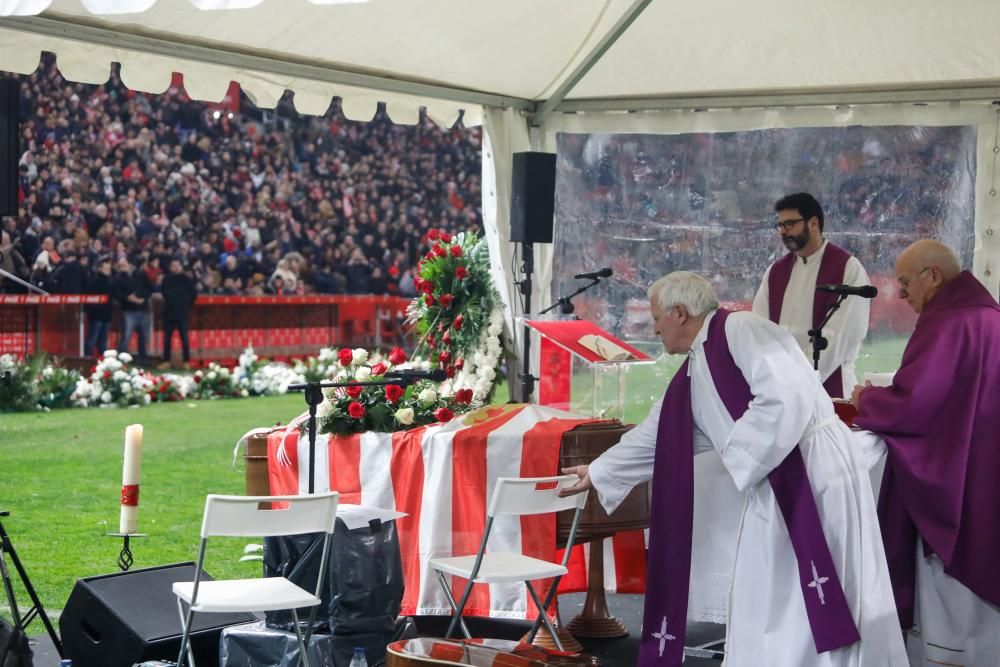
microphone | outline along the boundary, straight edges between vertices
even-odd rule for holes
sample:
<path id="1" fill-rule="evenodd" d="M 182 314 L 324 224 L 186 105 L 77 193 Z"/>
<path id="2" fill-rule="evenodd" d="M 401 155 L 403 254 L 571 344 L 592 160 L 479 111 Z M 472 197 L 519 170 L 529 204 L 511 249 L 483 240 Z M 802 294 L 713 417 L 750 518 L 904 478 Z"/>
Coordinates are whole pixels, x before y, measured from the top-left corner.
<path id="1" fill-rule="evenodd" d="M 422 380 L 428 380 L 434 382 L 444 382 L 448 377 L 446 372 L 442 369 L 432 369 L 427 371 L 414 369 L 393 369 L 386 372 L 382 378 L 389 380 L 398 379 L 410 383 Z"/>
<path id="2" fill-rule="evenodd" d="M 847 296 L 859 296 L 863 298 L 871 299 L 877 296 L 878 292 L 877 288 L 871 285 L 856 286 L 843 284 L 836 284 L 832 285 L 816 285 L 816 291 L 824 291 Z"/>
<path id="3" fill-rule="evenodd" d="M 612 269 L 606 267 L 594 272 L 579 273 L 574 276 L 574 279 L 588 279 L 595 280 L 601 278 L 607 278 L 613 275 Z"/>

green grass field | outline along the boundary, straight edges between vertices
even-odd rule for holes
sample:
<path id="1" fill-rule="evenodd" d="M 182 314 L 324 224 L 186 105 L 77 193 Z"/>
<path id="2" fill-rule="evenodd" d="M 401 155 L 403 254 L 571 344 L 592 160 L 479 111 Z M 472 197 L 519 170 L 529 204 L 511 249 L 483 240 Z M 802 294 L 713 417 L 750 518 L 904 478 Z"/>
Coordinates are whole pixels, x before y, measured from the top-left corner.
<path id="1" fill-rule="evenodd" d="M 12 512 L 3 522 L 48 611 L 61 610 L 77 578 L 114 572 L 122 540 L 105 536 L 117 530 L 124 430 L 126 425 L 139 422 L 145 426 L 139 530 L 149 536 L 132 542 L 136 568 L 195 559 L 205 494 L 245 492 L 244 472 L 232 468 L 232 450 L 238 438 L 251 428 L 283 423 L 304 411 L 303 396 L 296 394 L 281 397 L 157 404 L 137 409 L 79 409 L 40 413 L 0 414 L 0 508 Z M 645 417 L 651 402 L 661 395 L 682 357 L 662 356 L 656 364 L 636 368 L 628 379 L 625 419 L 634 422 Z M 260 572 L 260 562 L 239 563 L 243 541 L 221 539 L 209 553 L 206 570 L 216 576 L 253 576 Z M 866 345 L 859 360 L 858 373 L 896 369 L 905 340 L 893 338 Z M 506 387 L 499 388 L 495 401 L 507 401 Z M 19 605 L 28 607 L 27 596 L 18 588 Z M 0 611 L 6 615 L 6 600 L 0 595 Z"/>

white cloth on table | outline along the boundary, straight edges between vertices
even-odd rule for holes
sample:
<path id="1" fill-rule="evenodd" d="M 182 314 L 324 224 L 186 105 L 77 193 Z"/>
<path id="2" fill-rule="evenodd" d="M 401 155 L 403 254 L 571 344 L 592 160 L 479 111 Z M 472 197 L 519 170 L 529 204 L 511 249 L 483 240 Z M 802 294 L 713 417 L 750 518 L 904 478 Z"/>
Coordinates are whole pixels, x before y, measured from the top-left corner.
<path id="1" fill-rule="evenodd" d="M 848 398 L 857 382 L 854 364 L 868 330 L 870 307 L 870 300 L 859 297 L 848 297 L 824 328 L 824 336 L 828 341 L 828 347 L 821 354 L 819 368 L 821 380 L 825 381 L 838 367 L 842 367 L 843 395 Z M 828 242 L 824 241 L 820 249 L 804 262 L 797 257 L 784 295 L 778 324 L 790 332 L 811 364 L 813 352 L 808 332 L 812 328 L 813 306 L 819 269 Z M 766 270 L 753 302 L 751 311 L 767 319 L 769 315 L 769 276 L 773 264 Z M 857 286 L 869 284 L 869 278 L 861 262 L 851 255 L 844 269 L 844 284 Z"/>
<path id="2" fill-rule="evenodd" d="M 735 552 L 730 600 L 726 664 L 731 667 L 903 667 L 906 663 L 877 522 L 870 482 L 851 442 L 849 430 L 834 416 L 832 403 L 790 334 L 750 313 L 733 313 L 725 323 L 730 350 L 756 397 L 746 414 L 735 424 L 716 390 L 703 351 L 709 315 L 689 354 L 696 451 L 719 457 L 729 479 L 714 482 L 722 494 L 745 493 L 747 498 L 733 546 Z M 766 477 L 798 443 L 801 447 L 829 547 L 863 641 L 848 647 L 817 656 L 798 578 L 797 564 L 784 521 Z M 651 478 L 660 405 L 655 405 L 646 419 L 590 466 L 590 475 L 602 504 L 610 512 L 621 502 L 633 486 Z M 704 543 L 693 544 L 692 571 L 697 579 L 699 563 L 707 552 Z M 703 512 L 697 521 L 710 523 L 718 519 Z M 741 513 L 729 504 L 714 509 Z"/>

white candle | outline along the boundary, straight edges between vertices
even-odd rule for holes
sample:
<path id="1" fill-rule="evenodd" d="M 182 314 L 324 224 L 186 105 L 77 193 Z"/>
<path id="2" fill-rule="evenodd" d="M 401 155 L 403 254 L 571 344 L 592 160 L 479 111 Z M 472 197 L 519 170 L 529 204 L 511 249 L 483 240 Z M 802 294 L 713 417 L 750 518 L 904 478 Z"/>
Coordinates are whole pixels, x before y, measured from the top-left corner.
<path id="1" fill-rule="evenodd" d="M 141 450 L 143 430 L 142 425 L 136 424 L 126 427 L 122 485 L 120 525 L 120 533 L 129 534 L 136 533 L 137 516 L 139 493 Z"/>

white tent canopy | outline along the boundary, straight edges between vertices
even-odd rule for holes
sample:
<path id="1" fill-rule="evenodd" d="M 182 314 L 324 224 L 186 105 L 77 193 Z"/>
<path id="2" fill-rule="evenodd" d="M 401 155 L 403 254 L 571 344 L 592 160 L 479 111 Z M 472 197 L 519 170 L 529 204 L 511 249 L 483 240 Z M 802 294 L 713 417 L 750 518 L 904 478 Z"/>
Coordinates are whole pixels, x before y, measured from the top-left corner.
<path id="1" fill-rule="evenodd" d="M 187 93 L 198 100 L 221 101 L 231 81 L 237 81 L 260 108 L 274 107 L 285 90 L 292 90 L 298 111 L 322 115 L 335 95 L 342 98 L 347 118 L 369 120 L 382 101 L 395 123 L 415 123 L 421 106 L 437 121 L 449 125 L 463 109 L 467 126 L 485 120 L 483 155 L 483 216 L 502 293 L 509 307 L 515 300 L 509 268 L 510 154 L 521 149 L 554 150 L 557 132 L 679 132 L 868 124 L 973 124 L 978 130 L 975 273 L 995 294 L 1000 286 L 1000 234 L 994 234 L 998 218 L 998 116 L 990 104 L 1000 98 L 1000 49 L 995 48 L 995 27 L 1000 24 L 1000 3 L 977 0 L 898 0 L 825 2 L 785 0 L 751 3 L 732 0 L 121 0 L 0 0 L 0 70 L 27 73 L 36 69 L 41 50 L 56 52 L 59 69 L 67 79 L 91 83 L 107 81 L 111 62 L 120 62 L 123 82 L 133 89 L 159 94 L 169 86 L 172 72 L 182 72 Z M 535 306 L 546 306 L 551 269 L 550 246 L 538 250 Z"/>

